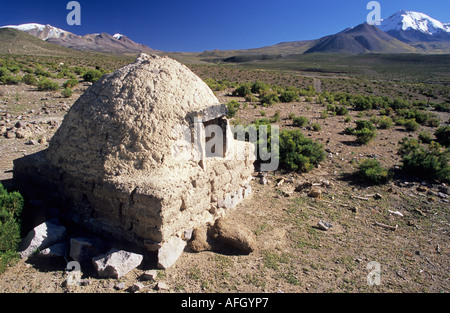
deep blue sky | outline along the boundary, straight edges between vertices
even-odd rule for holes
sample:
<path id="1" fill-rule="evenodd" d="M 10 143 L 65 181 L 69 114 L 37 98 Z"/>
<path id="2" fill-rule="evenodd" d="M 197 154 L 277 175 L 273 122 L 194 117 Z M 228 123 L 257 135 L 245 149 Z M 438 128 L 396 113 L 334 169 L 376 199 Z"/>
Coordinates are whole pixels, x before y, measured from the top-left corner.
<path id="1" fill-rule="evenodd" d="M 256 48 L 288 41 L 315 39 L 338 32 L 348 27 L 355 26 L 365 21 L 369 11 L 365 9 L 369 0 L 318 0 L 312 1 L 290 0 L 152 0 L 148 1 L 138 0 L 117 1 L 109 0 L 79 0 L 81 7 L 81 26 L 69 26 L 65 20 L 69 11 L 65 9 L 69 0 L 0 0 L 0 25 L 14 25 L 33 22 L 52 25 L 79 35 L 102 32 L 124 34 L 134 41 L 145 44 L 155 49 L 166 51 L 200 51 L 218 49 L 223 50 Z M 450 0 L 380 0 L 383 19 L 402 9 L 422 12 L 443 22 L 450 22 Z"/>

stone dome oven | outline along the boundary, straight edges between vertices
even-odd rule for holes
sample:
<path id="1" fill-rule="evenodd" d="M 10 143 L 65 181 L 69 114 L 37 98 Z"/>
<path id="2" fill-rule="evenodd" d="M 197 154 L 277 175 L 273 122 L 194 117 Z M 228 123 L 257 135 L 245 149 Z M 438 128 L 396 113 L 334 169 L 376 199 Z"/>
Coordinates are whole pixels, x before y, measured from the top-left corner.
<path id="1" fill-rule="evenodd" d="M 176 256 L 158 265 L 165 268 L 171 265 L 184 248 L 187 233 L 193 229 L 214 222 L 251 193 L 250 184 L 254 158 L 254 144 L 234 140 L 226 115 L 226 106 L 220 103 L 205 83 L 185 66 L 170 58 L 142 54 L 135 62 L 105 76 L 88 89 L 75 103 L 65 117 L 62 124 L 52 139 L 47 150 L 16 160 L 14 164 L 14 178 L 23 192 L 56 205 L 64 219 L 84 226 L 100 236 L 134 244 L 145 249 L 158 252 L 159 256 L 170 254 Z"/>

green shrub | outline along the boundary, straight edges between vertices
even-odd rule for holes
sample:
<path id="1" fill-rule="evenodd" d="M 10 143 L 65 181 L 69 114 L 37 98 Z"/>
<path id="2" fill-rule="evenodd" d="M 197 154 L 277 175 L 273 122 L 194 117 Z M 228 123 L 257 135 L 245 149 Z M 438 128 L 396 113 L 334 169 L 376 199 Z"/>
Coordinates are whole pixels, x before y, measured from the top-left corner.
<path id="1" fill-rule="evenodd" d="M 84 81 L 89 82 L 95 83 L 97 81 L 105 74 L 104 71 L 103 71 L 96 69 L 90 69 L 82 76 L 84 80 Z"/>
<path id="2" fill-rule="evenodd" d="M 271 123 L 278 123 L 280 120 L 280 112 L 281 111 L 277 110 L 274 115 L 269 121 Z"/>
<path id="3" fill-rule="evenodd" d="M 312 125 L 312 129 L 315 131 L 321 131 L 321 129 L 322 129 L 320 124 L 316 123 L 313 123 Z"/>
<path id="4" fill-rule="evenodd" d="M 381 129 L 390 129 L 393 125 L 393 120 L 388 116 L 381 116 L 377 121 L 378 127 Z"/>
<path id="5" fill-rule="evenodd" d="M 293 120 L 293 125 L 297 127 L 305 127 L 309 122 L 308 118 L 301 116 L 297 117 L 294 117 Z"/>
<path id="6" fill-rule="evenodd" d="M 368 128 L 364 128 L 360 130 L 357 130 L 353 133 L 355 134 L 357 138 L 356 141 L 361 144 L 366 144 L 368 143 L 376 137 L 376 131 Z"/>
<path id="7" fill-rule="evenodd" d="M 30 74 L 32 73 L 28 73 L 24 75 L 22 79 L 22 82 L 28 85 L 33 85 L 33 86 L 37 85 L 38 81 L 34 74 Z"/>
<path id="8" fill-rule="evenodd" d="M 420 132 L 418 137 L 419 139 L 422 143 L 427 144 L 431 143 L 432 140 L 433 142 L 433 140 L 430 133 L 429 133 L 425 131 L 421 132 Z"/>
<path id="9" fill-rule="evenodd" d="M 336 114 L 339 116 L 343 116 L 348 114 L 348 109 L 346 107 L 342 106 L 336 106 L 335 109 Z"/>
<path id="10" fill-rule="evenodd" d="M 246 83 L 245 84 L 241 84 L 241 85 L 237 87 L 233 93 L 233 95 L 240 97 L 245 97 L 252 94 L 252 89 L 250 84 Z"/>
<path id="11" fill-rule="evenodd" d="M 58 83 L 51 80 L 47 78 L 40 80 L 37 85 L 39 91 L 50 91 L 57 90 L 61 87 L 60 86 Z"/>
<path id="12" fill-rule="evenodd" d="M 307 172 L 311 170 L 321 162 L 324 160 L 326 155 L 323 149 L 323 145 L 316 142 L 309 138 L 304 137 L 300 130 L 285 130 L 280 133 L 280 164 L 287 169 L 291 171 L 303 172 Z"/>
<path id="13" fill-rule="evenodd" d="M 7 69 L 9 68 L 4 67 L 0 67 L 0 77 L 6 76 L 11 74 L 11 72 Z"/>
<path id="14" fill-rule="evenodd" d="M 61 95 L 65 98 L 70 98 L 73 94 L 73 93 L 72 89 L 68 88 L 65 88 L 61 93 Z"/>
<path id="15" fill-rule="evenodd" d="M 282 92 L 279 98 L 281 102 L 288 103 L 292 102 L 297 101 L 299 97 L 298 96 L 297 92 L 296 92 L 292 90 L 287 90 Z"/>
<path id="16" fill-rule="evenodd" d="M 419 129 L 420 126 L 418 122 L 417 123 L 415 119 L 407 119 L 409 120 L 405 120 L 403 125 L 407 131 L 413 132 Z"/>
<path id="17" fill-rule="evenodd" d="M 371 121 L 363 120 L 360 120 L 356 121 L 356 128 L 347 127 L 344 131 L 345 134 L 349 135 L 353 135 L 357 137 L 356 141 L 361 144 L 366 144 L 376 137 L 376 128 Z"/>
<path id="18" fill-rule="evenodd" d="M 276 92 L 270 91 L 272 92 L 267 92 L 267 93 L 262 95 L 260 100 L 262 105 L 271 105 L 280 101 Z"/>
<path id="19" fill-rule="evenodd" d="M 351 116 L 347 115 L 344 120 L 345 123 L 347 123 L 351 122 L 352 119 Z"/>
<path id="20" fill-rule="evenodd" d="M 450 182 L 450 150 L 441 146 L 438 142 L 432 141 L 428 146 L 422 146 L 418 140 L 411 138 L 403 138 L 400 142 L 401 146 L 398 153 L 402 158 L 402 169 L 405 173 L 410 174 L 431 180 L 438 180 L 444 182 Z"/>
<path id="21" fill-rule="evenodd" d="M 435 133 L 435 134 L 437 141 L 437 142 L 446 147 L 449 147 L 450 145 L 450 125 L 446 125 L 448 126 L 443 126 L 437 129 Z"/>
<path id="22" fill-rule="evenodd" d="M 20 218 L 24 203 L 23 198 L 18 192 L 8 192 L 0 183 L 0 273 L 4 271 L 7 265 L 17 256 L 16 251 L 20 242 Z"/>
<path id="23" fill-rule="evenodd" d="M 63 82 L 63 87 L 66 88 L 72 88 L 78 85 L 79 83 L 80 82 L 76 79 L 71 79 L 67 80 L 64 84 Z"/>
<path id="24" fill-rule="evenodd" d="M 39 66 L 35 69 L 34 73 L 36 76 L 53 77 L 53 74 L 48 71 L 46 71 L 40 66 Z"/>
<path id="25" fill-rule="evenodd" d="M 320 114 L 321 118 L 324 119 L 328 118 L 328 110 L 323 110 Z"/>
<path id="26" fill-rule="evenodd" d="M 21 81 L 21 77 L 17 76 L 7 75 L 0 78 L 0 81 L 7 85 L 15 85 L 20 83 Z"/>
<path id="27" fill-rule="evenodd" d="M 260 94 L 264 91 L 268 89 L 269 87 L 266 83 L 259 81 L 255 81 L 250 87 L 250 89 L 251 93 Z"/>
<path id="28" fill-rule="evenodd" d="M 385 183 L 389 180 L 390 176 L 389 171 L 381 166 L 379 162 L 375 159 L 365 159 L 359 164 L 358 169 L 359 169 L 358 174 L 365 180 L 373 184 L 381 184 Z"/>
<path id="29" fill-rule="evenodd" d="M 448 103 L 441 103 L 433 105 L 435 106 L 435 110 L 441 112 L 450 112 L 450 102 L 446 102 Z"/>
<path id="30" fill-rule="evenodd" d="M 227 117 L 229 118 L 233 118 L 239 110 L 240 108 L 240 103 L 235 100 L 231 100 L 226 104 L 228 111 Z"/>

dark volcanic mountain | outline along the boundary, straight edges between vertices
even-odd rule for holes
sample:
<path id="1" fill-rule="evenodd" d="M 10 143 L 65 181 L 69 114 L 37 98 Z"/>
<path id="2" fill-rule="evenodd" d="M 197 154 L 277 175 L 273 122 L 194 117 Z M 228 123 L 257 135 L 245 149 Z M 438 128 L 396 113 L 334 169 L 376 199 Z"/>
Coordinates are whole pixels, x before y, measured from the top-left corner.
<path id="1" fill-rule="evenodd" d="M 321 38 L 317 40 L 315 45 L 309 49 L 304 53 L 315 53 L 319 52 L 324 53 L 351 53 L 355 54 L 372 52 L 399 53 L 414 52 L 414 48 L 404 43 L 382 31 L 378 28 L 364 23 L 353 28 L 347 29 L 339 33 Z"/>

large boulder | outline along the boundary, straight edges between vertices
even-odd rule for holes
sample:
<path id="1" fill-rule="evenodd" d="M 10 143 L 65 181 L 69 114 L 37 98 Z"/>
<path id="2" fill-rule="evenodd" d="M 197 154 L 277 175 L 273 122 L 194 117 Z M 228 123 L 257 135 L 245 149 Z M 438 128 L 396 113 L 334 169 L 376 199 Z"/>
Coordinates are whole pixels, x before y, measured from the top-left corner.
<path id="1" fill-rule="evenodd" d="M 21 258 L 26 258 L 30 256 L 36 252 L 38 252 L 64 240 L 66 236 L 66 228 L 60 223 L 58 219 L 52 219 L 41 224 L 37 226 L 32 230 L 28 234 L 22 241 L 19 248 Z"/>

